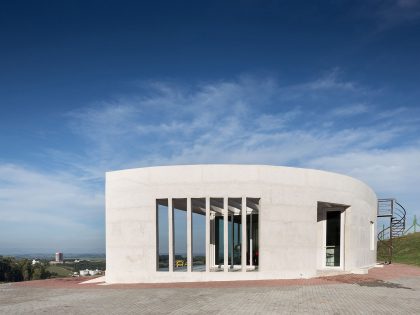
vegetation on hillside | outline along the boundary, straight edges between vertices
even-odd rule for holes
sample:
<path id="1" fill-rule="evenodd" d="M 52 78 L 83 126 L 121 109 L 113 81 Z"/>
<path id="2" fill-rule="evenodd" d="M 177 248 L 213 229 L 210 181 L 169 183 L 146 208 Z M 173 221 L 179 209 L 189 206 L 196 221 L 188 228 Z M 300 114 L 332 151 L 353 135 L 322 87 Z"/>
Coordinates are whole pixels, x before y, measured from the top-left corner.
<path id="1" fill-rule="evenodd" d="M 49 265 L 46 267 L 47 271 L 51 272 L 56 277 L 67 277 L 72 275 L 73 273 L 73 268 L 70 266 L 68 266 L 61 264 L 57 265 Z"/>
<path id="2" fill-rule="evenodd" d="M 0 282 L 13 282 L 33 280 L 50 278 L 53 274 L 46 270 L 45 264 L 39 263 L 32 265 L 31 261 L 27 259 L 17 259 L 10 257 L 4 257 L 0 256 Z"/>
<path id="3" fill-rule="evenodd" d="M 80 260 L 79 262 L 75 263 L 73 263 L 73 270 L 76 272 L 80 272 L 78 271 L 88 269 L 90 270 L 94 270 L 96 269 L 104 271 L 106 268 L 106 263 L 104 259 L 98 259 L 96 260 Z"/>
<path id="4" fill-rule="evenodd" d="M 411 264 L 420 266 L 420 232 L 413 233 L 397 238 L 393 238 L 393 257 L 392 261 L 398 263 Z M 385 244 L 384 242 L 378 242 L 378 261 L 382 260 L 379 254 L 383 251 Z"/>
<path id="5" fill-rule="evenodd" d="M 38 260 L 38 263 L 32 265 L 32 260 L 13 257 L 4 257 L 0 255 L 0 282 L 13 282 L 33 280 L 44 279 L 55 277 L 68 277 L 73 275 L 73 273 L 79 273 L 79 271 L 87 269 L 92 270 L 98 269 L 104 271 L 106 268 L 106 264 L 105 259 L 100 258 L 92 260 L 79 260 L 75 261 L 71 260 L 67 260 L 61 264 L 50 264 L 50 260 L 46 259 Z"/>

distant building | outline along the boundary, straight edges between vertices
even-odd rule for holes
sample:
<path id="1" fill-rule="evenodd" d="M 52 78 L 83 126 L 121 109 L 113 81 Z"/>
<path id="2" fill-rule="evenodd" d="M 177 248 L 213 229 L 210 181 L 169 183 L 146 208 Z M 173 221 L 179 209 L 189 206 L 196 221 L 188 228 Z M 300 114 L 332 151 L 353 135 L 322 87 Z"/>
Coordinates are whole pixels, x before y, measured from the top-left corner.
<path id="1" fill-rule="evenodd" d="M 64 261 L 63 257 L 63 253 L 59 252 L 56 252 L 55 257 L 55 262 L 58 263 L 62 263 Z"/>
<path id="2" fill-rule="evenodd" d="M 84 270 L 80 270 L 79 272 L 80 276 L 93 276 L 98 275 L 102 273 L 102 271 L 97 269 L 95 270 L 86 269 Z"/>
<path id="3" fill-rule="evenodd" d="M 33 259 L 32 261 L 32 265 L 38 264 L 41 262 L 39 260 Z"/>

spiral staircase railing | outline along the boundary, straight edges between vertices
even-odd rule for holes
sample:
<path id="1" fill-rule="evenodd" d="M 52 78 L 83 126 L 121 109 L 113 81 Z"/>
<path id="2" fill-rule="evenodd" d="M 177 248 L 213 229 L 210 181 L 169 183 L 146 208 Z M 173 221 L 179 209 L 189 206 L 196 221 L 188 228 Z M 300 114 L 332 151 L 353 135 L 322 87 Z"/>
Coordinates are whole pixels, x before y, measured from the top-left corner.
<path id="1" fill-rule="evenodd" d="M 393 198 L 386 199 L 378 199 L 378 212 L 377 217 L 389 219 L 389 225 L 383 228 L 378 234 L 378 260 L 389 265 L 392 261 L 393 255 L 393 239 L 404 235 L 406 220 L 406 211 L 404 207 Z"/>

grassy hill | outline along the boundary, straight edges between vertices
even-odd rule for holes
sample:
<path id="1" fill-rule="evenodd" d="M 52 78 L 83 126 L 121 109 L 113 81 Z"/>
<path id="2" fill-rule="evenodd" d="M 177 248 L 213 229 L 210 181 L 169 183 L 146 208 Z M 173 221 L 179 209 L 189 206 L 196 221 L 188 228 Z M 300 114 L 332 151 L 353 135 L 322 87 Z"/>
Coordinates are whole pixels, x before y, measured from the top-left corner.
<path id="1" fill-rule="evenodd" d="M 57 274 L 57 277 L 66 277 L 70 276 L 73 272 L 72 268 L 67 266 L 59 265 L 50 265 L 47 267 L 47 271 Z"/>
<path id="2" fill-rule="evenodd" d="M 420 232 L 413 233 L 397 238 L 393 239 L 394 250 L 393 251 L 393 262 L 416 265 L 420 267 Z M 384 246 L 381 242 L 378 242 L 378 256 L 381 251 L 381 247 Z M 379 256 L 377 260 L 381 260 Z"/>

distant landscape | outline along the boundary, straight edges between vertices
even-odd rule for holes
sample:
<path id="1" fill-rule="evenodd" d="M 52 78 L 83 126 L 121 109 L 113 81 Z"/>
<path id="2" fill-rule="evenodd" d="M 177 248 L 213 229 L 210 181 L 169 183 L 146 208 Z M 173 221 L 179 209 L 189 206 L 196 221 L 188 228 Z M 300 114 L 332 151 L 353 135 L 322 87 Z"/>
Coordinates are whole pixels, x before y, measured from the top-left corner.
<path id="1" fill-rule="evenodd" d="M 106 257 L 104 253 L 86 253 L 82 254 L 74 253 L 65 253 L 64 262 L 59 264 L 50 264 L 55 258 L 55 254 L 37 253 L 28 253 L 30 254 L 0 255 L 0 282 L 12 282 L 74 276 L 84 269 L 106 271 Z M 393 239 L 393 258 L 391 262 L 408 264 L 420 266 L 420 232 L 419 232 Z M 161 267 L 167 267 L 168 259 L 167 255 L 161 255 L 160 260 Z M 204 256 L 195 257 L 194 264 L 205 262 Z M 378 254 L 381 250 L 382 243 L 378 242 Z M 186 259 L 181 254 L 177 259 Z M 32 264 L 34 258 L 39 263 Z"/>
<path id="2" fill-rule="evenodd" d="M 22 254 L 18 254 L 2 255 L 5 256 L 11 256 L 16 258 L 29 259 L 39 258 L 40 259 L 47 259 L 54 260 L 55 258 L 55 253 L 24 253 Z M 66 261 L 68 259 L 91 259 L 104 258 L 106 257 L 105 253 L 64 253 Z M 1 252 L 0 255 L 1 257 Z"/>
<path id="3" fill-rule="evenodd" d="M 14 282 L 44 279 L 62 277 L 67 277 L 78 276 L 81 270 L 98 270 L 102 272 L 106 271 L 106 265 L 105 254 L 72 254 L 70 253 L 65 256 L 63 263 L 55 263 L 51 264 L 50 262 L 54 261 L 55 256 L 50 254 L 22 254 L 11 256 L 4 256 L 0 255 L 0 282 Z"/>

